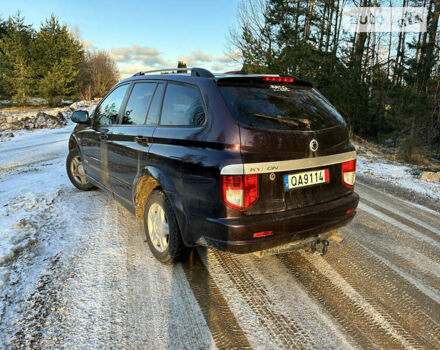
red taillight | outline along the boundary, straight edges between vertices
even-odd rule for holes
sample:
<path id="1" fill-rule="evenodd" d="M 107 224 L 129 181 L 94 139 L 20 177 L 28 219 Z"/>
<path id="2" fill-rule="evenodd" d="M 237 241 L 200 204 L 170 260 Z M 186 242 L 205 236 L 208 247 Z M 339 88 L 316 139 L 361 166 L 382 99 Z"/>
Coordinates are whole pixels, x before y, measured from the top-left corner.
<path id="1" fill-rule="evenodd" d="M 346 214 L 350 214 L 356 209 L 354 208 L 350 208 L 352 209 L 348 209 L 346 212 Z"/>
<path id="2" fill-rule="evenodd" d="M 266 77 L 265 75 L 262 79 L 265 81 L 278 82 L 283 82 L 292 83 L 294 82 L 294 78 L 286 77 L 267 76 Z"/>
<path id="3" fill-rule="evenodd" d="M 223 200 L 225 204 L 232 208 L 239 210 L 245 210 L 251 207 L 257 201 L 258 197 L 258 175 L 226 175 L 222 176 L 222 194 Z"/>
<path id="4" fill-rule="evenodd" d="M 342 163 L 342 181 L 345 186 L 349 187 L 353 187 L 355 182 L 356 172 L 356 159 L 348 161 Z"/>
<path id="5" fill-rule="evenodd" d="M 265 231 L 261 232 L 255 233 L 253 235 L 254 238 L 265 237 L 272 235 L 273 235 L 273 231 Z"/>

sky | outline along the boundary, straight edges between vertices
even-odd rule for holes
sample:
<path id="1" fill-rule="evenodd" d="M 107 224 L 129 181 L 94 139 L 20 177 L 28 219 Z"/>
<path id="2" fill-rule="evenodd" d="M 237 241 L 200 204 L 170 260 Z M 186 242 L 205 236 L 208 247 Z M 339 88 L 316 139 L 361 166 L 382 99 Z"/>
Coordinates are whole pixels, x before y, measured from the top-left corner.
<path id="1" fill-rule="evenodd" d="M 184 1 L 166 0 L 120 1 L 86 0 L 64 1 L 50 0 L 44 1 L 0 0 L 0 16 L 4 19 L 20 10 L 27 24 L 32 24 L 37 30 L 41 22 L 53 13 L 72 30 L 78 28 L 84 46 L 91 50 L 102 49 L 108 50 L 117 64 L 122 78 L 141 70 L 176 66 L 178 60 L 182 60 L 189 66 L 196 66 L 210 69 L 216 72 L 239 69 L 241 65 L 236 61 L 237 53 L 230 47 L 227 37 L 230 27 L 236 23 L 236 11 L 239 0 L 190 0 Z"/>

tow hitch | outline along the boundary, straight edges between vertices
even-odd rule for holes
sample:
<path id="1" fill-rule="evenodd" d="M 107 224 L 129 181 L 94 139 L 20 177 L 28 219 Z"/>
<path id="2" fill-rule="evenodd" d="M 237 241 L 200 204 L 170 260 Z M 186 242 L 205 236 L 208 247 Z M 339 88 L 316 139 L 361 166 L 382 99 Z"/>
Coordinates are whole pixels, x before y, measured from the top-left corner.
<path id="1" fill-rule="evenodd" d="M 329 241 L 326 239 L 322 239 L 322 240 L 318 237 L 317 239 L 313 241 L 310 245 L 309 251 L 312 253 L 318 254 L 322 256 L 324 256 L 327 252 L 329 244 Z"/>

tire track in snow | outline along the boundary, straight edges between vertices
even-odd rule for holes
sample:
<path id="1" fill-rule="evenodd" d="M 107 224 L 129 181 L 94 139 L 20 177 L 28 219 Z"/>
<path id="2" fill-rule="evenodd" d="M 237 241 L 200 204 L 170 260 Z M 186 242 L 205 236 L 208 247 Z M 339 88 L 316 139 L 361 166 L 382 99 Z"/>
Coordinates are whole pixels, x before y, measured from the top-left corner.
<path id="1" fill-rule="evenodd" d="M 308 290 L 348 333 L 364 348 L 398 348 L 411 349 L 418 348 L 416 340 L 393 322 L 388 315 L 386 317 L 377 310 L 335 270 L 322 257 L 308 253 L 298 252 L 278 256 L 279 258 L 288 269 Z"/>
<path id="2" fill-rule="evenodd" d="M 319 347 L 309 335 L 306 329 L 303 328 L 301 324 L 294 320 L 285 316 L 284 314 L 274 311 L 274 302 L 267 297 L 268 293 L 263 284 L 259 281 L 257 276 L 252 276 L 240 262 L 231 254 L 216 251 L 212 254 L 232 281 L 238 292 L 251 309 L 257 316 L 261 326 L 265 328 L 274 340 L 278 341 L 277 348 L 300 349 L 315 349 Z"/>
<path id="3" fill-rule="evenodd" d="M 431 238 L 436 241 L 440 241 L 440 230 L 428 224 L 422 222 L 416 218 L 406 213 L 401 212 L 397 208 L 391 207 L 386 208 L 379 202 L 373 199 L 368 199 L 362 198 L 361 202 L 372 208 L 381 212 L 385 215 L 392 218 L 405 225 Z"/>
<path id="4" fill-rule="evenodd" d="M 353 222 L 349 226 L 341 228 L 340 231 L 364 241 L 367 238 L 373 241 L 387 242 L 389 246 L 397 242 L 404 247 L 408 247 L 435 263 L 440 265 L 440 260 L 439 249 L 437 249 L 431 245 L 415 238 L 410 234 L 402 230 L 397 227 L 375 217 L 362 210 L 359 210 Z"/>
<path id="5" fill-rule="evenodd" d="M 387 202 L 399 207 L 407 209 L 412 208 L 413 210 L 416 209 L 424 216 L 432 219 L 434 217 L 440 220 L 440 213 L 432 209 L 419 204 L 415 203 L 409 201 L 387 193 L 383 191 L 379 191 L 375 188 L 371 187 L 371 186 L 357 180 L 356 185 L 356 189 L 361 189 L 361 198 L 367 189 L 370 193 L 373 193 L 379 198 L 387 199 Z"/>
<path id="6" fill-rule="evenodd" d="M 400 268 L 408 274 L 414 277 L 425 285 L 436 290 L 436 293 L 440 293 L 440 265 L 422 254 L 406 246 L 401 245 L 397 242 L 381 242 L 381 245 L 376 245 L 364 237 L 360 237 L 357 241 L 362 246 L 369 249 L 379 256 L 384 258 Z"/>
<path id="7" fill-rule="evenodd" d="M 392 270 L 410 283 L 416 288 L 418 289 L 424 294 L 429 297 L 434 301 L 440 305 L 440 296 L 437 292 L 432 290 L 432 289 L 421 282 L 409 274 L 405 272 L 391 262 L 360 243 L 359 245 L 377 259 L 384 263 L 386 265 Z"/>
<path id="8" fill-rule="evenodd" d="M 201 260 L 196 250 L 194 250 L 190 257 L 189 261 L 182 265 L 192 291 L 198 303 L 218 349 L 252 349 L 250 344 L 223 296 Z"/>
<path id="9" fill-rule="evenodd" d="M 400 229 L 410 235 L 432 246 L 437 249 L 440 249 L 440 242 L 426 235 L 421 233 L 415 229 L 387 215 L 361 202 L 358 207 L 360 209 Z"/>
<path id="10" fill-rule="evenodd" d="M 398 329 L 402 329 L 416 339 L 418 344 L 422 344 L 424 348 L 434 348 L 439 346 L 440 322 L 440 315 L 435 311 L 438 305 L 427 297 L 388 267 L 382 260 L 378 260 L 375 255 L 370 255 L 369 250 L 364 250 L 362 246 L 351 238 L 347 238 L 342 246 L 333 246 L 324 259 L 371 304 L 387 318 L 390 323 Z"/>

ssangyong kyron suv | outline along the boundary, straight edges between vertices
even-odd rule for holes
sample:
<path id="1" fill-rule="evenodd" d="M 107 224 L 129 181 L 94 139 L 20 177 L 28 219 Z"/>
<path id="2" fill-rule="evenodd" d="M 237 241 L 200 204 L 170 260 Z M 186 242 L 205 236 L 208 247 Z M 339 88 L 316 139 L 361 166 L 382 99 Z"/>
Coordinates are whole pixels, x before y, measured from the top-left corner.
<path id="1" fill-rule="evenodd" d="M 164 263 L 186 259 L 190 247 L 200 245 L 237 253 L 259 252 L 303 241 L 317 242 L 322 235 L 349 222 L 353 218 L 359 198 L 354 192 L 356 154 L 349 140 L 346 124 L 336 109 L 308 82 L 286 75 L 213 74 L 204 69 L 193 68 L 184 73 L 172 73 L 177 69 L 139 73 L 118 83 L 99 104 L 90 116 L 86 111 L 75 111 L 71 118 L 78 124 L 70 136 L 67 171 L 72 184 L 83 191 L 98 187 L 109 192 L 127 208 L 139 217 L 143 216 L 147 241 L 154 255 Z"/>

